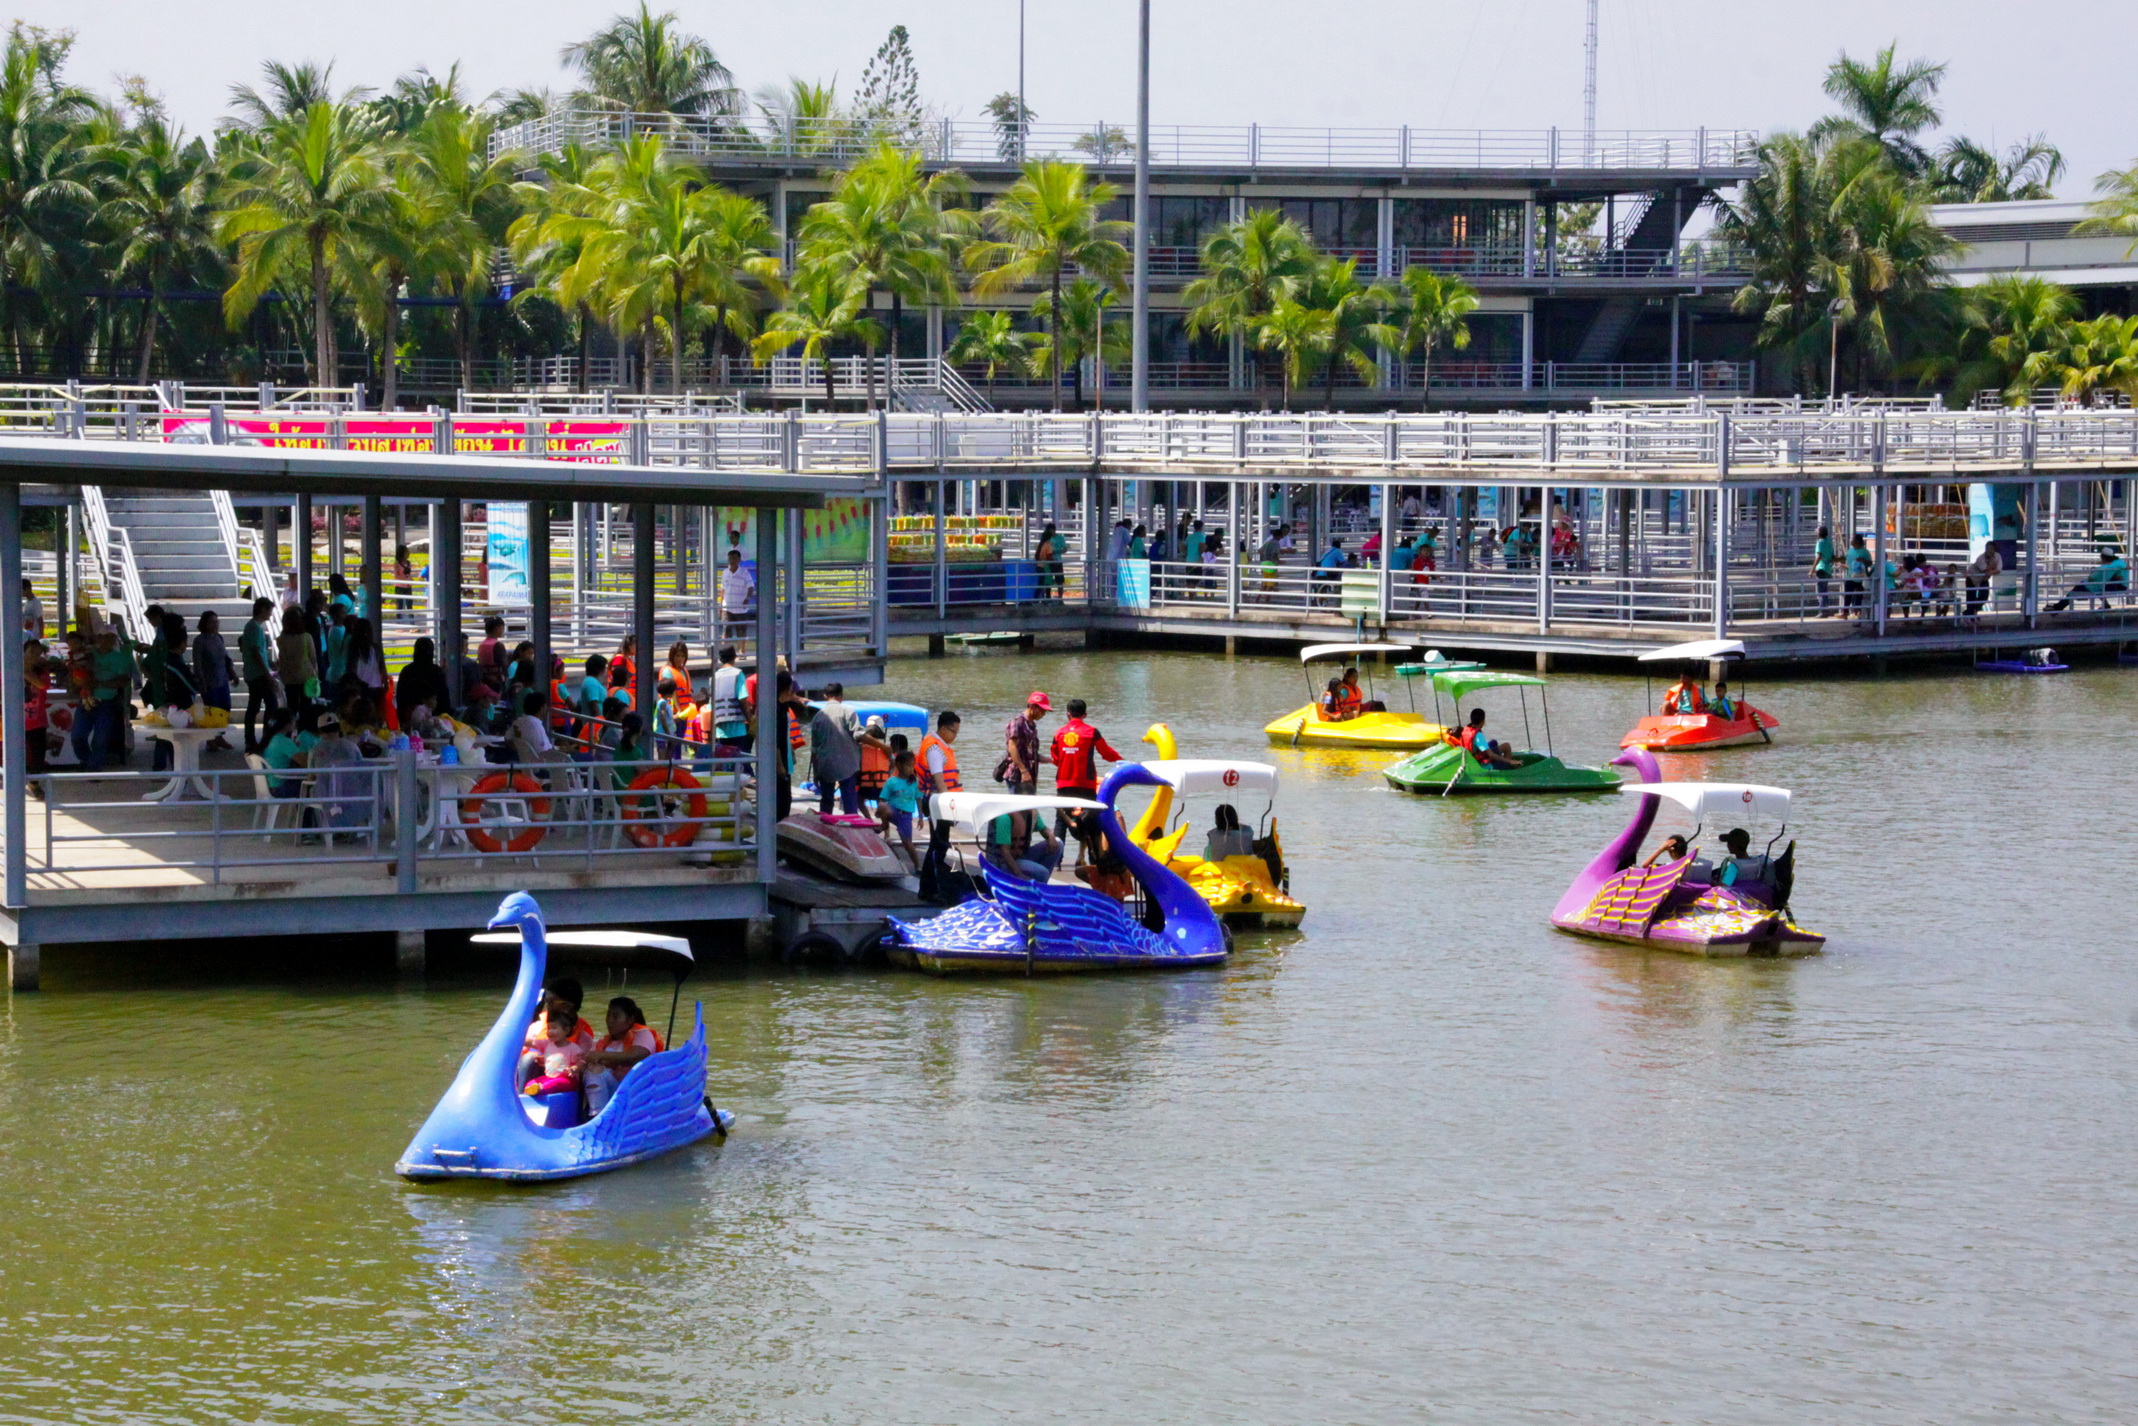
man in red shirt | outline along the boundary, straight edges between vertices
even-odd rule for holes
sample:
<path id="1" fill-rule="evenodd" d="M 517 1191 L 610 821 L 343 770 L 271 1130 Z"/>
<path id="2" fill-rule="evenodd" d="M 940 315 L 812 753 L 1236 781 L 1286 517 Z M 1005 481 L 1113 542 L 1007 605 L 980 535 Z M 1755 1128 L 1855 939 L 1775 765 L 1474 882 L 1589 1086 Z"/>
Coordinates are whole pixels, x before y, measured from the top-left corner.
<path id="1" fill-rule="evenodd" d="M 1096 757 L 1100 755 L 1113 762 L 1121 762 L 1122 756 L 1109 745 L 1098 730 L 1085 721 L 1087 706 L 1084 700 L 1072 698 L 1067 703 L 1068 720 L 1051 741 L 1051 759 L 1056 769 L 1056 794 L 1065 797 L 1081 797 L 1097 801 Z M 1068 819 L 1068 809 L 1059 809 L 1057 815 L 1056 837 L 1065 836 Z"/>

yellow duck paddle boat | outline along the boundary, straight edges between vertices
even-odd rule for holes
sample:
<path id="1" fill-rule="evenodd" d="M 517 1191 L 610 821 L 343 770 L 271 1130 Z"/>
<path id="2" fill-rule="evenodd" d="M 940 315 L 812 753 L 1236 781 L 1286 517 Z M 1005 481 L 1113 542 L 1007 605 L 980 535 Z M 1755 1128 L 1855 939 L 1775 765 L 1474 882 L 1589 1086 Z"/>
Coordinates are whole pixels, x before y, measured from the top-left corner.
<path id="1" fill-rule="evenodd" d="M 1322 688 L 1317 685 L 1313 665 L 1329 660 L 1338 668 L 1359 656 L 1371 654 L 1407 655 L 1412 646 L 1389 644 L 1319 644 L 1306 647 L 1301 654 L 1310 700 L 1308 704 L 1267 724 L 1264 731 L 1273 745 L 1392 749 L 1411 752 L 1439 745 L 1444 728 L 1416 711 L 1414 696 L 1410 711 L 1392 711 L 1374 697 L 1371 670 L 1363 670 L 1368 686 L 1362 709 L 1356 716 L 1336 722 L 1325 719 L 1321 707 Z M 1444 664 L 1401 665 L 1399 671 L 1449 667 Z"/>
<path id="2" fill-rule="evenodd" d="M 1153 725 L 1143 737 L 1160 753 L 1160 759 L 1142 765 L 1159 780 L 1151 802 L 1127 832 L 1132 842 L 1194 888 L 1227 925 L 1235 927 L 1297 927 L 1306 907 L 1288 894 L 1288 876 L 1273 814 L 1277 770 L 1269 765 L 1245 761 L 1177 759 L 1173 732 L 1164 723 Z M 1193 828 L 1185 815 L 1170 832 L 1166 825 L 1188 797 L 1212 794 L 1219 798 L 1214 815 L 1219 825 L 1208 834 L 1201 856 L 1182 854 L 1181 845 Z M 1240 794 L 1264 793 L 1266 831 L 1258 838 L 1252 821 L 1242 826 L 1235 803 Z"/>

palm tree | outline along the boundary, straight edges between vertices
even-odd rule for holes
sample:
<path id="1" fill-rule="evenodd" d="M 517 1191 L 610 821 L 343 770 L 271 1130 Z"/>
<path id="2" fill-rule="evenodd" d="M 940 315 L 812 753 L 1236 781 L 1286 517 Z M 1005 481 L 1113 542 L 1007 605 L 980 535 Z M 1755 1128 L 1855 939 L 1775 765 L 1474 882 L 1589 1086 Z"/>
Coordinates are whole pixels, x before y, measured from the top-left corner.
<path id="1" fill-rule="evenodd" d="M 920 156 L 880 142 L 868 155 L 840 175 L 829 198 L 811 206 L 800 227 L 799 261 L 826 266 L 852 277 L 866 291 L 888 290 L 892 298 L 891 357 L 897 359 L 901 304 L 905 301 L 955 304 L 957 295 L 946 250 L 946 200 L 963 186 L 955 175 L 925 175 Z M 873 348 L 867 372 L 869 403 L 874 403 Z"/>
<path id="2" fill-rule="evenodd" d="M 771 315 L 751 347 L 761 359 L 801 344 L 804 361 L 822 361 L 827 405 L 836 399 L 832 346 L 841 341 L 857 339 L 867 342 L 881 337 L 877 324 L 865 315 L 867 292 L 851 277 L 824 266 L 803 266 L 794 274 L 786 306 Z"/>
<path id="3" fill-rule="evenodd" d="M 1949 286 L 1940 264 L 1960 245 L 1933 222 L 1920 193 L 1881 165 L 1840 185 L 1835 204 L 1841 239 L 1838 250 L 1826 264 L 1826 287 L 1833 293 L 1836 316 L 1847 323 L 1860 381 L 1908 363 L 1926 336 L 1938 325 L 1941 311 L 1940 293 Z"/>
<path id="4" fill-rule="evenodd" d="M 366 87 L 353 87 L 340 96 L 334 95 L 331 84 L 332 62 L 322 65 L 308 61 L 292 65 L 270 60 L 263 64 L 264 90 L 247 85 L 231 86 L 232 106 L 237 112 L 236 126 L 256 131 L 302 115 L 316 104 L 353 103 L 371 93 Z"/>
<path id="5" fill-rule="evenodd" d="M 1307 382 L 1313 363 L 1331 348 L 1335 314 L 1329 309 L 1314 307 L 1288 294 L 1278 296 L 1268 311 L 1256 319 L 1252 338 L 1255 349 L 1274 352 L 1279 356 L 1282 381 L 1282 409 L 1290 412 L 1292 392 Z"/>
<path id="6" fill-rule="evenodd" d="M 1481 303 L 1477 291 L 1459 276 L 1437 273 L 1421 266 L 1408 268 L 1400 278 L 1390 321 L 1375 325 L 1372 335 L 1400 361 L 1407 362 L 1413 351 L 1422 351 L 1420 411 L 1429 410 L 1431 365 L 1434 353 L 1442 344 L 1457 349 L 1467 348 L 1472 337 L 1468 319 Z"/>
<path id="7" fill-rule="evenodd" d="M 83 156 L 75 143 L 77 127 L 96 111 L 95 99 L 85 91 L 58 83 L 54 74 L 58 59 L 50 39 L 18 26 L 11 31 L 0 59 L 0 303 L 4 303 L 7 330 L 18 372 L 24 371 L 18 293 L 45 293 L 59 273 L 63 249 L 91 211 L 94 194 L 76 174 Z"/>
<path id="8" fill-rule="evenodd" d="M 1358 281 L 1356 258 L 1324 258 L 1318 261 L 1307 277 L 1296 285 L 1297 299 L 1308 308 L 1329 314 L 1321 348 L 1325 382 L 1325 407 L 1333 411 L 1338 368 L 1348 365 L 1371 386 L 1380 375 L 1375 355 L 1381 316 L 1395 301 L 1389 287 Z"/>
<path id="9" fill-rule="evenodd" d="M 490 154 L 493 119 L 457 102 L 441 98 L 409 134 L 404 157 L 418 230 L 416 248 L 420 270 L 438 282 L 455 302 L 455 334 L 463 388 L 474 387 L 474 321 L 477 302 L 489 291 L 493 261 L 517 212 L 516 176 L 520 161 L 515 153 Z"/>
<path id="10" fill-rule="evenodd" d="M 1960 295 L 1950 348 L 1927 357 L 1918 367 L 1926 380 L 1950 379 L 1945 405 L 1956 409 L 1965 405 L 1978 390 L 1996 390 L 2008 404 L 2024 405 L 2033 386 L 2029 376 L 2029 362 L 2065 350 L 2078 304 L 2073 290 L 2035 277 L 2005 276 L 1996 277 Z"/>
<path id="11" fill-rule="evenodd" d="M 1942 116 L 1935 102 L 1947 66 L 1923 61 L 1898 62 L 1897 43 L 1889 45 L 1867 64 L 1842 53 L 1830 67 L 1822 88 L 1844 111 L 1814 127 L 1813 138 L 1860 135 L 1878 144 L 1902 174 L 1919 178 L 1928 168 L 1929 158 L 1915 136 L 1938 125 Z"/>
<path id="12" fill-rule="evenodd" d="M 1800 390 L 1814 352 L 1823 348 L 1828 331 L 1830 295 L 1823 285 L 1838 247 L 1832 184 L 1835 152 L 1795 135 L 1780 133 L 1761 143 L 1758 174 L 1741 187 L 1737 200 L 1723 203 L 1717 226 L 1722 235 L 1747 251 L 1750 269 L 1746 282 L 1732 301 L 1736 311 L 1759 314 L 1758 344 L 1788 352 L 1797 368 Z"/>
<path id="13" fill-rule="evenodd" d="M 2105 173 L 2096 180 L 2096 190 L 2101 196 L 2092 206 L 2092 215 L 2075 226 L 2073 235 L 2121 235 L 2133 240 L 2126 254 L 2138 253 L 2138 164 L 2129 168 Z"/>
<path id="14" fill-rule="evenodd" d="M 579 73 L 585 85 L 580 98 L 597 106 L 629 113 L 728 116 L 739 112 L 740 96 L 731 74 L 704 39 L 680 32 L 674 11 L 655 15 L 643 0 L 634 15 L 618 16 L 587 39 L 564 46 L 561 61 Z"/>
<path id="15" fill-rule="evenodd" d="M 193 274 L 211 265 L 218 257 L 210 200 L 215 173 L 205 144 L 200 139 L 187 140 L 158 116 L 148 116 L 106 152 L 106 174 L 100 186 L 99 226 L 113 236 L 106 249 L 111 273 L 122 280 L 138 280 L 147 287 L 137 339 L 136 381 L 148 383 L 167 290 L 173 279 Z"/>
<path id="16" fill-rule="evenodd" d="M 523 181 L 517 189 L 522 211 L 507 232 L 509 251 L 525 283 L 513 298 L 520 303 L 540 295 L 576 317 L 579 379 L 590 384 L 589 365 L 594 318 L 593 307 L 584 292 L 573 296 L 564 291 L 582 254 L 588 229 L 573 222 L 594 212 L 600 200 L 590 184 L 599 159 L 581 145 L 573 144 L 541 158 L 542 181 Z"/>
<path id="17" fill-rule="evenodd" d="M 1032 335 L 1018 331 L 1012 313 L 998 310 L 973 313 L 962 322 L 957 335 L 945 353 L 946 359 L 959 365 L 984 365 L 987 391 L 992 402 L 998 371 L 1006 369 L 1014 373 L 1023 373 L 1031 364 Z"/>
<path id="18" fill-rule="evenodd" d="M 1937 152 L 1928 182 L 1933 201 L 1944 203 L 1981 203 L 2049 199 L 2066 166 L 2061 152 L 2042 135 L 2034 135 L 2013 145 L 2003 155 L 1963 137 L 1950 138 Z"/>
<path id="19" fill-rule="evenodd" d="M 2065 341 L 2059 349 L 2031 354 L 2022 372 L 2029 388 L 2054 382 L 2067 398 L 2089 403 L 2101 391 L 2118 392 L 2138 404 L 2138 316 L 2123 318 L 2111 314 L 2067 327 Z"/>
<path id="20" fill-rule="evenodd" d="M 1060 291 L 1061 319 L 1056 322 L 1052 299 L 1044 295 L 1033 304 L 1033 316 L 1046 323 L 1046 332 L 1034 335 L 1030 348 L 1033 361 L 1050 366 L 1057 364 L 1072 374 L 1071 406 L 1081 409 L 1083 393 L 1083 361 L 1094 356 L 1110 367 L 1125 365 L 1131 354 L 1131 334 L 1127 322 L 1106 322 L 1106 310 L 1119 296 L 1115 290 L 1081 276 Z M 1059 339 L 1061 350 L 1057 353 L 1053 344 Z"/>
<path id="21" fill-rule="evenodd" d="M 315 353 L 314 378 L 317 385 L 333 386 L 338 373 L 332 283 L 339 269 L 356 267 L 378 226 L 393 219 L 373 123 L 351 105 L 316 102 L 297 116 L 268 124 L 238 167 L 219 226 L 221 239 L 236 246 L 236 275 L 224 298 L 225 317 L 234 327 L 248 317 L 271 288 L 284 277 L 301 273 L 310 290 Z"/>
<path id="22" fill-rule="evenodd" d="M 826 85 L 791 77 L 785 86 L 761 90 L 755 103 L 766 130 L 764 142 L 779 154 L 799 158 L 826 158 L 839 151 L 853 126 L 843 116 L 835 81 Z"/>
<path id="23" fill-rule="evenodd" d="M 1201 274 L 1184 287 L 1182 297 L 1189 310 L 1186 327 L 1191 334 L 1209 331 L 1250 341 L 1258 351 L 1266 348 L 1257 340 L 1258 324 L 1271 313 L 1276 302 L 1312 270 L 1316 255 L 1312 241 L 1302 226 L 1273 209 L 1255 209 L 1205 238 L 1200 255 Z M 1268 382 L 1258 359 L 1257 384 L 1266 409 Z"/>
<path id="24" fill-rule="evenodd" d="M 977 275 L 972 285 L 976 296 L 994 296 L 1043 277 L 1048 281 L 1049 311 L 1060 313 L 1063 272 L 1072 267 L 1099 281 L 1119 283 L 1130 262 L 1122 240 L 1132 231 L 1128 223 L 1101 218 L 1102 209 L 1118 195 L 1114 184 L 1092 181 L 1083 165 L 1042 158 L 1023 164 L 1019 179 L 990 205 L 982 217 L 991 238 L 970 245 L 965 260 Z M 1062 409 L 1062 374 L 1059 360 L 1049 360 L 1053 409 Z M 1061 355 L 1061 334 L 1050 331 L 1055 356 Z"/>
<path id="25" fill-rule="evenodd" d="M 401 300 L 412 276 L 424 264 L 425 199 L 413 166 L 403 161 L 392 164 L 381 216 L 367 227 L 360 257 L 362 271 L 346 284 L 355 288 L 359 321 L 376 342 L 380 363 L 383 412 L 398 408 L 398 361 L 400 341 Z"/>

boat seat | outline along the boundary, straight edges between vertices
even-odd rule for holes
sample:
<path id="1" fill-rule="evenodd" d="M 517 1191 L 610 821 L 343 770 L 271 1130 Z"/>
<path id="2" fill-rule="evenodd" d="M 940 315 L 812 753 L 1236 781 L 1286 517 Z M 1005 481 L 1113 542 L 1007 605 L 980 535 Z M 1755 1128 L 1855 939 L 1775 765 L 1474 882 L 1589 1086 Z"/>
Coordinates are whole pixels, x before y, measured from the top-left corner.
<path id="1" fill-rule="evenodd" d="M 1682 880 L 1685 884 L 1696 885 L 1712 885 L 1714 877 L 1714 866 L 1704 858 L 1695 858 L 1686 868 Z"/>

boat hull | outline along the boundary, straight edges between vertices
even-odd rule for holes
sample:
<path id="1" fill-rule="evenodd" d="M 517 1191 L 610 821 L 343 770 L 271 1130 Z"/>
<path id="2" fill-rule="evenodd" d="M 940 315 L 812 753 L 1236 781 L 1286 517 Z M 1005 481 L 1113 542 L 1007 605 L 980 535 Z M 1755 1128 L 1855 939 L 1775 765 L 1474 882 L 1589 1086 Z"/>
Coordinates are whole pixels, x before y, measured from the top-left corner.
<path id="1" fill-rule="evenodd" d="M 1696 928 L 1658 925 L 1645 934 L 1592 929 L 1554 922 L 1554 929 L 1583 939 L 1714 959 L 1739 958 L 1791 958 L 1817 954 L 1823 951 L 1826 937 L 1785 922 L 1753 932 L 1706 934 Z"/>
<path id="2" fill-rule="evenodd" d="M 778 825 L 778 843 L 780 854 L 838 879 L 857 882 L 898 881 L 913 872 L 899 852 L 871 826 L 851 825 L 839 819 L 827 820 L 815 811 L 796 811 Z"/>
<path id="3" fill-rule="evenodd" d="M 1316 706 L 1308 705 L 1268 723 L 1264 730 L 1272 745 L 1401 750 L 1415 750 L 1430 747 L 1441 740 L 1445 728 L 1420 714 L 1390 711 L 1364 713 L 1354 719 L 1333 723 L 1320 721 Z"/>
<path id="4" fill-rule="evenodd" d="M 1269 879 L 1267 864 L 1257 857 L 1231 857 L 1215 864 L 1197 858 L 1175 857 L 1167 861 L 1167 867 L 1189 883 L 1226 925 L 1240 929 L 1259 928 L 1296 928 L 1301 924 L 1306 907 L 1275 886 Z"/>
<path id="5" fill-rule="evenodd" d="M 1608 769 L 1568 765 L 1548 754 L 1518 753 L 1522 766 L 1510 770 L 1486 767 L 1461 749 L 1444 744 L 1400 761 L 1383 770 L 1384 780 L 1400 790 L 1431 795 L 1476 795 L 1530 793 L 1580 793 L 1613 791 L 1619 784 L 1619 777 Z"/>
<path id="6" fill-rule="evenodd" d="M 1779 726 L 1778 721 L 1763 711 L 1747 706 L 1738 719 L 1723 719 L 1711 714 L 1676 715 L 1661 714 L 1644 717 L 1622 738 L 1621 748 L 1638 748 L 1650 751 L 1697 751 L 1772 743 L 1771 731 Z"/>

